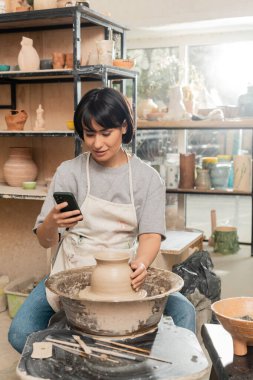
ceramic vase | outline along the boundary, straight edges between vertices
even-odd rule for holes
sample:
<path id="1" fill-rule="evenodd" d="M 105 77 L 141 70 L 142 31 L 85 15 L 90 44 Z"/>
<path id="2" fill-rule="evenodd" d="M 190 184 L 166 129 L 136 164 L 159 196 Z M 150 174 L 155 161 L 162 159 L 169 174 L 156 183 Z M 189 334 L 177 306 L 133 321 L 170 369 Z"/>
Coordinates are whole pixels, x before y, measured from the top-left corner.
<path id="1" fill-rule="evenodd" d="M 22 37 L 21 46 L 22 46 L 18 56 L 18 64 L 21 72 L 22 71 L 30 71 L 39 70 L 40 66 L 40 60 L 39 56 L 37 52 L 33 46 L 33 40 L 29 38 L 25 37 Z"/>
<path id="2" fill-rule="evenodd" d="M 112 40 L 101 40 L 96 42 L 97 49 L 98 55 L 98 60 L 99 64 L 108 65 L 112 65 L 112 62 L 114 58 L 114 41 Z"/>
<path id="3" fill-rule="evenodd" d="M 32 158 L 31 148 L 23 147 L 11 147 L 9 156 L 3 167 L 3 173 L 5 181 L 8 185 L 17 187 L 22 186 L 23 181 L 33 181 L 36 179 L 38 171 L 37 167 Z"/>
<path id="4" fill-rule="evenodd" d="M 211 187 L 211 183 L 209 174 L 209 170 L 207 169 L 197 169 L 197 177 L 195 183 L 196 189 L 205 190 L 209 190 Z"/>
<path id="5" fill-rule="evenodd" d="M 174 189 L 178 188 L 179 178 L 179 154 L 171 154 L 169 152 L 166 156 L 165 167 L 165 178 L 166 188 L 170 189 Z"/>
<path id="6" fill-rule="evenodd" d="M 65 58 L 65 64 L 64 68 L 67 69 L 73 69 L 73 53 L 66 53 Z"/>
<path id="7" fill-rule="evenodd" d="M 179 188 L 186 189 L 190 189 L 194 188 L 195 178 L 195 156 L 194 152 L 189 154 L 180 154 L 180 177 Z"/>
<path id="8" fill-rule="evenodd" d="M 228 183 L 231 167 L 232 166 L 228 163 L 216 163 L 210 170 L 210 172 L 211 186 L 216 189 L 225 189 L 228 187 Z"/>
<path id="9" fill-rule="evenodd" d="M 12 110 L 7 114 L 5 115 L 5 119 L 7 126 L 7 130 L 23 130 L 24 128 L 25 123 L 28 117 L 28 116 L 25 110 Z"/>
<path id="10" fill-rule="evenodd" d="M 139 105 L 138 106 L 137 114 L 139 118 L 143 118 L 145 119 L 149 113 L 157 112 L 158 111 L 158 107 L 156 103 L 150 98 L 145 99 L 141 100 Z"/>
<path id="11" fill-rule="evenodd" d="M 209 170 L 210 173 L 211 168 L 215 166 L 218 162 L 218 158 L 216 157 L 203 157 L 202 160 L 202 168 L 205 169 Z"/>
<path id="12" fill-rule="evenodd" d="M 169 120 L 181 120 L 186 118 L 186 111 L 185 106 L 183 100 L 183 94 L 181 86 L 177 85 L 178 86 L 171 87 L 169 93 L 169 108 L 168 115 L 165 117 Z"/>
<path id="13" fill-rule="evenodd" d="M 52 61 L 53 69 L 63 69 L 64 67 L 65 62 L 65 58 L 66 58 L 64 53 L 60 52 L 53 52 L 52 55 Z"/>
<path id="14" fill-rule="evenodd" d="M 97 264 L 92 275 L 91 282 L 91 288 L 92 292 L 99 296 L 104 297 L 117 298 L 122 297 L 124 298 L 135 293 L 131 286 L 131 282 L 130 275 L 133 273 L 128 263 L 129 259 L 129 254 L 112 253 L 106 252 L 102 253 L 95 254 L 95 257 Z"/>
<path id="15" fill-rule="evenodd" d="M 131 285 L 131 278 L 132 270 L 129 265 L 130 254 L 126 251 L 106 251 L 108 250 L 93 254 L 96 260 L 96 266 L 92 273 L 90 287 L 87 287 L 79 292 L 79 297 L 82 298 L 97 300 L 118 301 L 127 300 L 145 297 L 146 293 L 144 290 L 138 292 L 134 291 Z"/>
<path id="16" fill-rule="evenodd" d="M 234 157 L 234 184 L 233 186 L 234 190 L 239 191 L 251 192 L 251 169 L 252 165 L 251 156 L 249 155 L 237 155 L 235 156 Z"/>

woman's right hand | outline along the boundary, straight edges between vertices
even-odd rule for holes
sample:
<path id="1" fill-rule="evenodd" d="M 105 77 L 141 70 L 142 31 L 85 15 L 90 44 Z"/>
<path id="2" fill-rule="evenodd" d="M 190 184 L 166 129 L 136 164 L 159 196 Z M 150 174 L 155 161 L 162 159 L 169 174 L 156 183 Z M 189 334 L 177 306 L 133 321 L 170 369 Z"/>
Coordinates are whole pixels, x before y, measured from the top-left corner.
<path id="1" fill-rule="evenodd" d="M 54 207 L 51 211 L 51 216 L 55 223 L 58 228 L 71 228 L 75 226 L 79 221 L 83 220 L 83 217 L 79 210 L 68 211 L 64 212 L 60 211 L 63 209 L 68 205 L 67 202 L 63 202 L 54 206 Z"/>
<path id="2" fill-rule="evenodd" d="M 83 217 L 79 210 L 68 211 L 66 212 L 61 212 L 62 209 L 67 206 L 67 202 L 63 202 L 63 203 L 55 205 L 51 210 L 47 216 L 42 224 L 38 226 L 36 234 L 41 245 L 45 248 L 49 248 L 53 246 L 59 242 L 59 228 L 65 228 L 65 229 L 73 227 L 81 220 L 83 219 Z"/>

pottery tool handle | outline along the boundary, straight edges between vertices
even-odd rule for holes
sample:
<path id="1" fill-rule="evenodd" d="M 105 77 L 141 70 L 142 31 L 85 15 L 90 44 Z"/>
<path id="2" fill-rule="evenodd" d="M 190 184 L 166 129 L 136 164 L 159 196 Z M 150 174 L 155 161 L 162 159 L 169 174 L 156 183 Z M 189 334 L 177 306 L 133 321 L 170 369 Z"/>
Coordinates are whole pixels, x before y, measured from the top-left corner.
<path id="1" fill-rule="evenodd" d="M 86 345 L 82 339 L 78 336 L 76 335 L 72 335 L 73 337 L 78 343 L 82 349 L 83 349 L 86 354 L 90 354 L 92 353 L 92 349 Z"/>
<path id="2" fill-rule="evenodd" d="M 211 232 L 213 233 L 215 231 L 216 227 L 216 210 L 211 210 Z"/>

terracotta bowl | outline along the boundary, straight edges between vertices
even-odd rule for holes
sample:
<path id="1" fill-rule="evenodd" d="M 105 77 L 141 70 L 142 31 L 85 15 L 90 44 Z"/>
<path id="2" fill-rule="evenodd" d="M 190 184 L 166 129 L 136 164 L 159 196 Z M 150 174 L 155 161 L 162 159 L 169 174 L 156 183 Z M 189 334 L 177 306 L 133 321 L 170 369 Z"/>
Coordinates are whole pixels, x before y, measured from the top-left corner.
<path id="1" fill-rule="evenodd" d="M 237 355 L 242 356 L 247 354 L 247 346 L 253 345 L 253 297 L 236 297 L 232 298 L 229 298 L 218 301 L 212 304 L 211 307 L 217 318 L 224 328 L 226 330 L 231 334 L 233 341 L 234 350 L 234 354 Z"/>
<path id="2" fill-rule="evenodd" d="M 156 327 L 162 316 L 169 294 L 180 290 L 183 286 L 183 279 L 179 276 L 169 271 L 156 268 L 150 268 L 143 289 L 148 293 L 145 298 L 130 300 L 120 300 L 116 301 L 80 299 L 79 292 L 87 286 L 90 286 L 91 278 L 94 267 L 84 267 L 60 272 L 50 276 L 46 283 L 46 287 L 59 296 L 68 321 L 70 325 L 79 330 L 89 334 L 108 336 L 131 336 L 137 333 L 142 334 Z"/>
<path id="3" fill-rule="evenodd" d="M 113 60 L 113 65 L 119 67 L 127 69 L 130 69 L 134 67 L 135 65 L 135 60 L 133 59 L 117 59 Z"/>

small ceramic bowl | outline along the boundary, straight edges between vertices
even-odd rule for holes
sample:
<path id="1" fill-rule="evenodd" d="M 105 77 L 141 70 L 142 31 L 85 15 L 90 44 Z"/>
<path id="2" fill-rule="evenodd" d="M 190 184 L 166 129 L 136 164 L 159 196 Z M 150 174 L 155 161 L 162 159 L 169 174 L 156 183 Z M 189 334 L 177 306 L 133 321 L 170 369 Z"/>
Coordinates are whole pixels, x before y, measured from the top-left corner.
<path id="1" fill-rule="evenodd" d="M 134 67 L 135 65 L 135 60 L 133 59 L 117 59 L 113 60 L 113 65 L 119 67 L 127 69 L 130 69 Z"/>
<path id="2" fill-rule="evenodd" d="M 36 181 L 26 181 L 22 183 L 22 187 L 27 190 L 31 190 L 36 188 Z"/>
<path id="3" fill-rule="evenodd" d="M 10 69 L 10 65 L 0 64 L 0 71 L 9 71 Z"/>
<path id="4" fill-rule="evenodd" d="M 73 120 L 68 120 L 66 123 L 68 129 L 70 130 L 74 130 L 74 124 Z"/>

